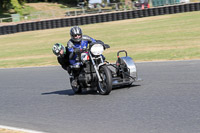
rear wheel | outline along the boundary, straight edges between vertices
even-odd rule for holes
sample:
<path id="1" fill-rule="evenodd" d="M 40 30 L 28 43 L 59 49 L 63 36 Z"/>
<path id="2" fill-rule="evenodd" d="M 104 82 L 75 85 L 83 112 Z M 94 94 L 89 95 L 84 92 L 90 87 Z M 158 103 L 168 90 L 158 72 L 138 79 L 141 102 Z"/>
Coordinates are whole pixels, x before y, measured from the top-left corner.
<path id="1" fill-rule="evenodd" d="M 98 83 L 97 88 L 100 94 L 103 95 L 107 95 L 111 92 L 112 88 L 112 76 L 111 72 L 108 67 L 104 65 L 105 66 L 101 66 L 99 72 L 100 76 L 102 80 L 103 81 L 98 81 Z"/>

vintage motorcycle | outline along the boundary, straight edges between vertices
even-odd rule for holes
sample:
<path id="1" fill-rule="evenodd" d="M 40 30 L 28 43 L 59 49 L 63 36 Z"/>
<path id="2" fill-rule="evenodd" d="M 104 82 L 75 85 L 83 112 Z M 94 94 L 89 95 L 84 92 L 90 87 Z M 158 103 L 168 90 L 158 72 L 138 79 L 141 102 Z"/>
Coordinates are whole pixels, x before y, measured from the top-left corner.
<path id="1" fill-rule="evenodd" d="M 134 62 L 131 58 L 127 56 L 127 53 L 125 50 L 119 51 L 117 54 L 118 60 L 117 58 L 116 64 L 111 64 L 105 60 L 104 56 L 102 54 L 105 49 L 110 48 L 109 44 L 105 44 L 101 41 L 90 43 L 88 48 L 82 49 L 74 49 L 74 50 L 77 55 L 77 59 L 78 65 L 70 65 L 70 80 L 71 86 L 74 92 L 77 93 L 81 93 L 83 89 L 88 89 L 97 90 L 98 93 L 102 95 L 108 95 L 114 87 L 118 86 L 127 85 L 131 85 L 134 81 L 138 81 L 135 63 Z M 123 51 L 126 55 L 125 57 L 120 57 L 119 54 L 122 53 Z"/>

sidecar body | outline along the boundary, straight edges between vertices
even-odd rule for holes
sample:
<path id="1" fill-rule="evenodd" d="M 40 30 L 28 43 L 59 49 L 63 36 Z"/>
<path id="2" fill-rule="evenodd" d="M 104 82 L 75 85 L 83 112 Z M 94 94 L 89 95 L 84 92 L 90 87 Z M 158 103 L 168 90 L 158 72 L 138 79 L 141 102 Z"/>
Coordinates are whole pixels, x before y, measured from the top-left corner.
<path id="1" fill-rule="evenodd" d="M 142 80 L 139 78 L 138 77 L 136 65 L 132 58 L 128 56 L 126 51 L 124 50 L 122 50 L 117 53 L 117 60 L 115 64 L 112 64 L 108 63 L 108 67 L 110 68 L 112 75 L 112 82 L 113 88 L 121 86 L 131 86 L 133 82 L 137 82 Z M 125 53 L 126 55 L 122 57 L 120 57 L 119 53 Z"/>

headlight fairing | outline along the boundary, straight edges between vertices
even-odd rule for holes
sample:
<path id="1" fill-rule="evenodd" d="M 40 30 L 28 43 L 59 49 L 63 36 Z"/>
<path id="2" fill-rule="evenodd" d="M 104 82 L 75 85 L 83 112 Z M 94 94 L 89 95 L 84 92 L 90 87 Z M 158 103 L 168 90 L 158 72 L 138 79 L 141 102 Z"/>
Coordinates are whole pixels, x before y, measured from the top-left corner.
<path id="1" fill-rule="evenodd" d="M 104 49 L 104 47 L 100 44 L 95 44 L 91 47 L 91 51 L 93 55 L 101 55 L 103 53 Z"/>

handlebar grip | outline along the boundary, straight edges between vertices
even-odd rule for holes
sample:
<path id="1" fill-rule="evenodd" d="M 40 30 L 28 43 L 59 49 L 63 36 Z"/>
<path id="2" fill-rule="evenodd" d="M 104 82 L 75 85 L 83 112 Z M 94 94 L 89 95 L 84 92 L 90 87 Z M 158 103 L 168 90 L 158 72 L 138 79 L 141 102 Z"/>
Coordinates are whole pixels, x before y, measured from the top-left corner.
<path id="1" fill-rule="evenodd" d="M 118 51 L 117 55 L 119 58 L 119 53 L 124 52 L 126 55 L 127 58 L 127 51 L 123 50 L 119 50 L 121 51 Z"/>

